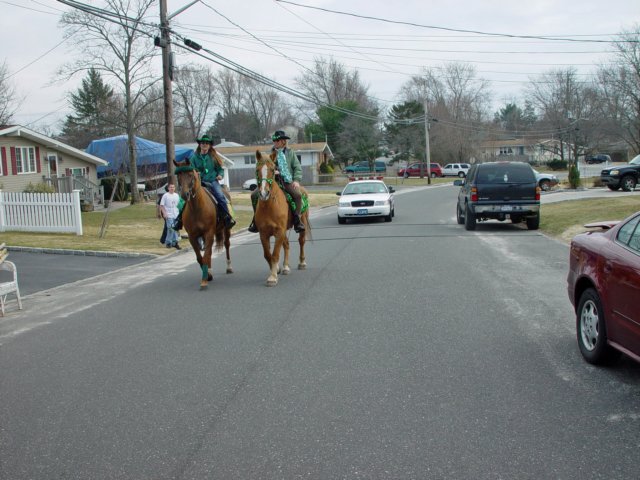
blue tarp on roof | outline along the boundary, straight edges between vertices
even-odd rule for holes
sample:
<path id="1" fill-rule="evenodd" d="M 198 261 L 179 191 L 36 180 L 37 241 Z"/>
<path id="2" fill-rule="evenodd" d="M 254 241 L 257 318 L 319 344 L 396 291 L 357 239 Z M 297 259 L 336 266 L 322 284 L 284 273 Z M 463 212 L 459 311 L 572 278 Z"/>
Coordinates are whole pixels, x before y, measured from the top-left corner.
<path id="1" fill-rule="evenodd" d="M 109 174 L 121 173 L 129 171 L 129 157 L 126 134 L 113 137 L 92 141 L 85 151 L 88 153 L 108 161 L 109 165 L 97 169 L 99 177 Z M 137 137 L 136 136 L 137 165 L 139 172 L 153 168 L 156 174 L 166 173 L 166 145 Z M 193 149 L 175 146 L 175 152 L 176 160 L 180 161 L 190 157 L 193 153 Z"/>

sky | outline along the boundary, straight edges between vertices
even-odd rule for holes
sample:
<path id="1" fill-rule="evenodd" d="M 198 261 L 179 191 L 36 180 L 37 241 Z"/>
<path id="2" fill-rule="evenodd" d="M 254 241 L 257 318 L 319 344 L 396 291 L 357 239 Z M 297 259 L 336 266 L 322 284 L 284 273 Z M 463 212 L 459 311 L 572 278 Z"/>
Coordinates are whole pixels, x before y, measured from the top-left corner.
<path id="1" fill-rule="evenodd" d="M 598 65 L 607 65 L 614 61 L 610 41 L 623 30 L 630 30 L 640 25 L 640 3 L 636 0 L 531 0 L 524 2 L 509 0 L 399 0 L 393 1 L 365 0 L 235 0 L 200 0 L 171 18 L 171 26 L 175 31 L 234 62 L 292 89 L 300 90 L 295 81 L 305 70 L 312 68 L 315 57 L 331 57 L 351 70 L 357 70 L 361 81 L 369 87 L 369 94 L 386 109 L 399 101 L 399 90 L 412 76 L 420 74 L 424 68 L 438 68 L 451 61 L 474 65 L 477 77 L 488 80 L 494 111 L 509 101 L 524 102 L 523 92 L 528 82 L 553 69 L 575 67 L 580 79 L 591 80 Z M 0 0 L 0 64 L 6 63 L 21 101 L 13 122 L 44 133 L 58 133 L 65 116 L 72 113 L 67 96 L 78 89 L 83 75 L 61 81 L 57 73 L 62 66 L 81 55 L 78 44 L 64 38 L 59 22 L 61 14 L 71 8 L 55 0 Z M 193 63 L 208 65 L 215 71 L 224 68 L 181 48 L 174 48 L 178 65 Z M 194 0 L 168 0 L 168 13 L 174 14 Z M 159 7 L 156 3 L 149 12 L 149 24 L 159 23 Z M 83 3 L 105 8 L 105 0 L 79 0 Z M 571 41 L 525 37 L 560 37 Z M 161 62 L 156 60 L 156 73 L 161 77 Z"/>

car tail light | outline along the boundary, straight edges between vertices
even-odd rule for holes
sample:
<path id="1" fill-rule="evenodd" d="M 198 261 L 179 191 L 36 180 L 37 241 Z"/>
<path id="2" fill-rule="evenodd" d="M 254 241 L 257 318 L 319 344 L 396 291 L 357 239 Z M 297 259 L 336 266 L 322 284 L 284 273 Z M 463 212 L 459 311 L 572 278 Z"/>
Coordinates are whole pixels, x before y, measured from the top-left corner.
<path id="1" fill-rule="evenodd" d="M 541 197 L 541 189 L 538 185 L 536 188 L 535 200 L 538 201 L 540 201 Z"/>
<path id="2" fill-rule="evenodd" d="M 477 187 L 471 187 L 470 194 L 471 192 L 470 198 L 472 202 L 477 202 L 478 200 L 478 196 Z"/>

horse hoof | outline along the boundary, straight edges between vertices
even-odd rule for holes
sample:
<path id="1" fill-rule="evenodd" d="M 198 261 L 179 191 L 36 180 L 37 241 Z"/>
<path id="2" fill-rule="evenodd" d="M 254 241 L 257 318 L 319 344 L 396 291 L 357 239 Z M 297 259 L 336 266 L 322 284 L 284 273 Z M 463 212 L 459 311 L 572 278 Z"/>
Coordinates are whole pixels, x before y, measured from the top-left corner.
<path id="1" fill-rule="evenodd" d="M 278 282 L 277 279 L 268 278 L 266 282 L 266 286 L 271 287 L 272 287 L 276 286 Z"/>
<path id="2" fill-rule="evenodd" d="M 226 273 L 229 274 L 234 273 L 233 268 L 227 268 Z"/>
<path id="3" fill-rule="evenodd" d="M 301 270 L 306 270 L 306 266 L 307 267 L 306 263 L 301 263 L 298 265 L 298 269 Z"/>
<path id="4" fill-rule="evenodd" d="M 291 271 L 289 267 L 288 266 L 283 268 L 282 273 L 283 275 L 287 275 L 290 274 L 290 270 Z"/>
<path id="5" fill-rule="evenodd" d="M 200 287 L 201 292 L 202 290 L 206 290 L 208 287 L 208 283 L 206 282 L 201 282 Z"/>
<path id="6" fill-rule="evenodd" d="M 214 280 L 213 279 L 213 277 L 211 273 L 209 273 L 208 276 L 207 280 L 210 281 Z"/>

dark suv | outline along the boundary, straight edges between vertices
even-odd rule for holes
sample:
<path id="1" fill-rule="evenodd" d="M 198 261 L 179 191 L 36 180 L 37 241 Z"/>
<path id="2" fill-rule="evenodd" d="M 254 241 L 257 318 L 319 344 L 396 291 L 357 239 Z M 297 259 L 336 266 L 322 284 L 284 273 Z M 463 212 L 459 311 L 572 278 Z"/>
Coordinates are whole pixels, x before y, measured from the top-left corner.
<path id="1" fill-rule="evenodd" d="M 537 183 L 536 176 L 530 164 L 519 162 L 489 162 L 491 163 L 473 164 L 467 174 L 466 180 L 456 180 L 453 184 L 461 186 L 457 201 L 456 214 L 458 224 L 464 224 L 467 230 L 475 230 L 477 221 L 492 219 L 503 221 L 509 219 L 514 223 L 525 221 L 528 229 L 535 230 L 539 228 L 540 216 L 540 188 Z"/>
<path id="2" fill-rule="evenodd" d="M 627 165 L 621 165 L 604 169 L 601 172 L 601 182 L 611 190 L 617 190 L 621 188 L 625 191 L 629 191 L 634 190 L 640 178 L 640 155 L 636 155 Z"/>
<path id="3" fill-rule="evenodd" d="M 609 155 L 603 154 L 597 154 L 593 155 L 590 155 L 585 158 L 586 163 L 590 164 L 605 163 L 611 163 L 611 159 Z"/>

